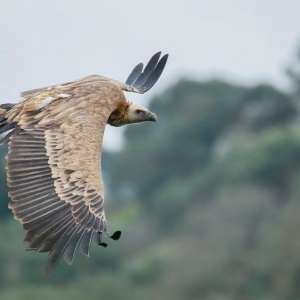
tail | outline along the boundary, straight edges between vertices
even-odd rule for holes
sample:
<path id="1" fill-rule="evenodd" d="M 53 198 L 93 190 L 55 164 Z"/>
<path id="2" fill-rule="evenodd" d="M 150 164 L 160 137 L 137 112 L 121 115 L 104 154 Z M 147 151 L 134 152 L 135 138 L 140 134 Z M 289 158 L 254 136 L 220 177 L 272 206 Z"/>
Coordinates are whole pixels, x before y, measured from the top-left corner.
<path id="1" fill-rule="evenodd" d="M 9 138 L 13 132 L 16 126 L 16 123 L 7 123 L 6 114 L 7 112 L 13 108 L 15 104 L 12 104 L 8 103 L 6 104 L 1 104 L 0 107 L 0 145 L 2 145 L 8 142 L 9 140 Z"/>

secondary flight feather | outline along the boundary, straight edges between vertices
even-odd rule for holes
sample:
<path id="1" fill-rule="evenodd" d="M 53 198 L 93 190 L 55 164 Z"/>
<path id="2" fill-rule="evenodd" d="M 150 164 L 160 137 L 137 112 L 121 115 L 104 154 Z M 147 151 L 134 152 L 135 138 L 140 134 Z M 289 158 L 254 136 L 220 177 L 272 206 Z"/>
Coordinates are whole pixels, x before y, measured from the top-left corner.
<path id="1" fill-rule="evenodd" d="M 7 159 L 7 179 L 11 200 L 9 207 L 27 232 L 25 238 L 31 250 L 51 253 L 44 274 L 50 274 L 62 256 L 68 264 L 72 264 L 77 249 L 81 247 L 81 252 L 88 257 L 92 239 L 99 245 L 106 246 L 102 241 L 103 233 L 116 240 L 122 234 L 119 230 L 112 235 L 109 234 L 104 208 L 104 188 L 101 171 L 101 156 L 103 136 L 106 124 L 116 126 L 157 120 L 156 115 L 145 108 L 127 101 L 123 91 L 134 92 L 142 94 L 148 91 L 156 82 L 163 71 L 169 55 L 162 56 L 159 51 L 153 56 L 145 67 L 141 64 L 137 65 L 124 83 L 98 75 L 92 75 L 75 81 L 28 91 L 21 93 L 22 99 L 18 104 L 0 104 L 0 144 L 9 143 Z"/>

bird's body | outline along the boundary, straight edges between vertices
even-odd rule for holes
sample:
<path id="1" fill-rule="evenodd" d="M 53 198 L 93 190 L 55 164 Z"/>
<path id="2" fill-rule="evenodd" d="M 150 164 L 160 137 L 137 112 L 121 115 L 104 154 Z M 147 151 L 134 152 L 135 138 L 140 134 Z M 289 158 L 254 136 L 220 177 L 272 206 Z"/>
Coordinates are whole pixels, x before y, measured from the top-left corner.
<path id="1" fill-rule="evenodd" d="M 9 141 L 9 151 L 7 157 L 7 177 L 11 201 L 9 206 L 12 210 L 16 219 L 20 221 L 27 232 L 25 239 L 29 244 L 29 249 L 51 253 L 45 273 L 50 273 L 63 254 L 67 263 L 72 263 L 76 249 L 80 246 L 83 253 L 89 256 L 89 249 L 93 236 L 98 244 L 106 245 L 101 241 L 103 232 L 109 234 L 104 211 L 104 188 L 101 172 L 101 156 L 103 136 L 106 124 L 116 126 L 147 121 L 156 121 L 156 116 L 141 106 L 132 104 L 126 100 L 123 90 L 142 93 L 151 88 L 161 74 L 167 59 L 165 55 L 160 61 L 157 53 L 150 61 L 143 72 L 139 67 L 139 71 L 131 74 L 125 84 L 99 75 L 92 75 L 76 81 L 22 93 L 23 99 L 16 105 L 6 104 L 0 106 L 0 145 Z M 121 233 L 117 232 L 112 238 L 117 239 Z M 128 82 L 133 80 L 133 84 L 128 86 Z"/>

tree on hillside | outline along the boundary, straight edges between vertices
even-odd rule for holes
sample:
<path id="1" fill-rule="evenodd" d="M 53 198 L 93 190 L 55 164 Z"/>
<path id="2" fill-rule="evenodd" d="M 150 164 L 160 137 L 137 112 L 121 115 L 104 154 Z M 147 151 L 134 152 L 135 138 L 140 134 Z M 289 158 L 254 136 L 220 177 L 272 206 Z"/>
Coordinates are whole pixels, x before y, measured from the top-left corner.
<path id="1" fill-rule="evenodd" d="M 113 186 L 118 188 L 114 190 L 115 198 L 126 198 L 138 201 L 148 215 L 161 215 L 162 220 L 176 222 L 183 210 L 208 188 L 212 191 L 216 189 L 221 180 L 220 176 L 227 177 L 214 162 L 215 153 L 219 152 L 225 140 L 230 141 L 229 137 L 232 132 L 248 138 L 258 135 L 271 128 L 288 124 L 295 118 L 297 111 L 289 96 L 268 85 L 261 85 L 251 88 L 232 85 L 219 81 L 211 81 L 202 83 L 186 80 L 181 80 L 161 95 L 154 98 L 151 104 L 151 110 L 158 114 L 158 121 L 156 126 L 145 125 L 138 127 L 133 126 L 126 129 L 125 134 L 127 142 L 123 150 L 112 159 Z M 272 165 L 258 159 L 249 163 L 249 171 L 255 164 L 263 166 L 268 170 L 262 171 L 261 176 L 267 175 L 268 181 L 274 180 L 274 185 L 278 183 L 277 177 L 268 177 L 266 172 L 273 172 Z M 259 178 L 258 172 L 254 177 Z M 145 174 L 140 177 L 141 171 Z M 239 142 L 244 143 L 243 138 Z"/>
<path id="2" fill-rule="evenodd" d="M 299 97 L 300 95 L 300 45 L 298 49 L 296 52 L 295 56 L 292 61 L 288 67 L 286 71 L 289 78 L 291 82 L 292 89 L 295 95 Z"/>

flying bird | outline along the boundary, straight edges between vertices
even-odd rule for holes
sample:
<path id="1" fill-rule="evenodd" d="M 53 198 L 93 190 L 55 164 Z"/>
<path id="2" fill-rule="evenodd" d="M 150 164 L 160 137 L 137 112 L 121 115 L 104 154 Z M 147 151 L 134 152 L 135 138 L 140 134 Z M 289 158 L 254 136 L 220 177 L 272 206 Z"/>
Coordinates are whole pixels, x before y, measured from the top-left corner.
<path id="1" fill-rule="evenodd" d="M 167 54 L 162 57 L 159 51 L 150 60 L 144 69 L 143 63 L 137 65 L 124 83 L 98 75 L 91 75 L 75 81 L 32 90 L 21 93 L 22 99 L 18 104 L 0 104 L 0 146 L 8 142 L 7 167 L 7 179 L 11 201 L 9 207 L 26 231 L 25 241 L 29 244 L 28 249 L 43 252 L 49 252 L 50 256 L 44 271 L 45 275 L 51 273 L 59 261 L 63 256 L 66 263 L 72 264 L 76 250 L 80 247 L 82 253 L 88 256 L 92 239 L 99 245 L 108 246 L 101 241 L 104 233 L 116 241 L 122 233 L 118 231 L 110 236 L 104 210 L 104 188 L 101 171 L 101 156 L 103 136 L 106 124 L 117 126 L 157 120 L 156 115 L 139 105 L 127 101 L 123 91 L 144 94 L 155 84 L 163 71 L 168 58 Z"/>

